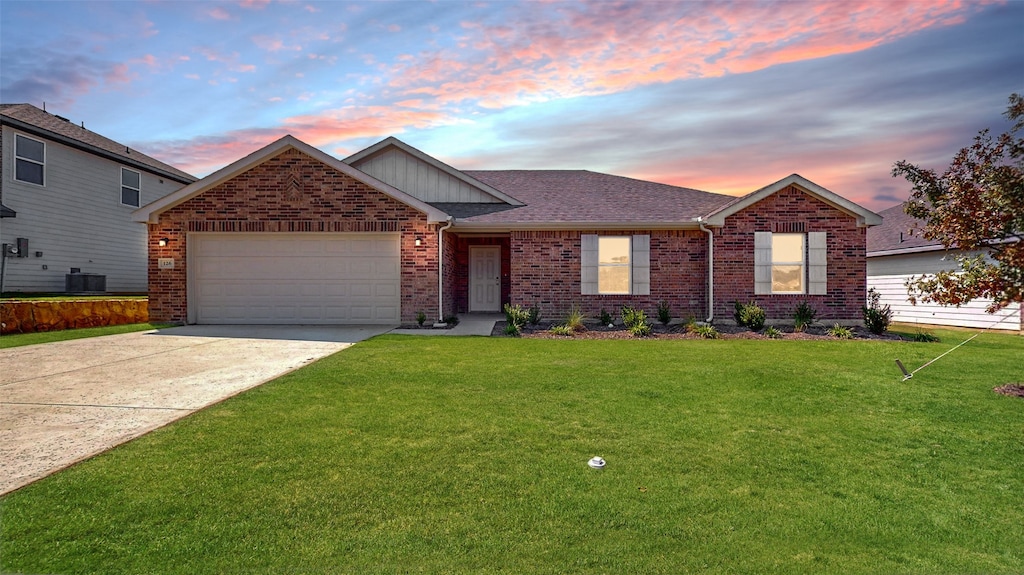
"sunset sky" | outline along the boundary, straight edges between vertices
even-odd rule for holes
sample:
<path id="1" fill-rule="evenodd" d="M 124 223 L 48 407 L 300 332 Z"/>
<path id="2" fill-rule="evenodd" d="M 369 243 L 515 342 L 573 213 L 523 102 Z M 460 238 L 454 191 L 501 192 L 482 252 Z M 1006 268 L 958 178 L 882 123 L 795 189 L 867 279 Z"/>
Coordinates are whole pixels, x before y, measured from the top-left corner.
<path id="1" fill-rule="evenodd" d="M 392 135 L 461 169 L 589 169 L 739 196 L 795 172 L 876 212 L 908 197 L 909 185 L 889 175 L 894 162 L 903 159 L 940 169 L 984 127 L 1002 132 L 1008 95 L 1024 90 L 1024 1 L 659 2 L 325 2 L 248 0 L 234 3 L 188 2 L 60 2 L 4 0 L 0 5 L 0 101 L 34 104 L 201 177 L 288 133 L 339 158 Z"/>

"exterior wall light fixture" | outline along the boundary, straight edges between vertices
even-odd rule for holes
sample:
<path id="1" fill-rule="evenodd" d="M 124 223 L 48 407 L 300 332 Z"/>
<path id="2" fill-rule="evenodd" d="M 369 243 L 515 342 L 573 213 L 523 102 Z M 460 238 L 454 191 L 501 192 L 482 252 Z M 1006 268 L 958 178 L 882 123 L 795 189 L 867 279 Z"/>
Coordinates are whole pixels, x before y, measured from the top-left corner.
<path id="1" fill-rule="evenodd" d="M 423 242 L 423 240 L 422 238 L 417 236 L 415 239 L 415 246 L 418 247 L 422 246 Z"/>
<path id="2" fill-rule="evenodd" d="M 166 247 L 170 241 L 170 239 L 165 237 L 164 238 L 160 238 L 158 241 L 158 245 L 161 247 Z"/>

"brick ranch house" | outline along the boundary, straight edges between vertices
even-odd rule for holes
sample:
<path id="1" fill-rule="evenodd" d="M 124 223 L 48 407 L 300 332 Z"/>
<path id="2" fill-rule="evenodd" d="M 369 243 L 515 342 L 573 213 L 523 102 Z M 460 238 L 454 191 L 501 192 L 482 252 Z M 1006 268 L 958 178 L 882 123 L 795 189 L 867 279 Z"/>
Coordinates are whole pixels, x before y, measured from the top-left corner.
<path id="1" fill-rule="evenodd" d="M 676 317 L 731 321 L 734 301 L 757 301 L 772 319 L 790 319 L 797 303 L 809 301 L 823 321 L 858 322 L 866 297 L 866 228 L 882 221 L 876 214 L 795 174 L 740 198 L 588 171 L 460 171 L 392 137 L 341 161 L 288 135 L 277 141 L 196 182 L 135 211 L 134 219 L 148 224 L 150 314 L 153 320 L 192 323 L 273 324 L 412 323 L 421 311 L 431 321 L 460 313 L 500 311 L 505 303 L 539 306 L 543 317 L 559 317 L 576 304 L 590 317 L 628 305 L 653 313 L 660 301 L 667 302 Z"/>

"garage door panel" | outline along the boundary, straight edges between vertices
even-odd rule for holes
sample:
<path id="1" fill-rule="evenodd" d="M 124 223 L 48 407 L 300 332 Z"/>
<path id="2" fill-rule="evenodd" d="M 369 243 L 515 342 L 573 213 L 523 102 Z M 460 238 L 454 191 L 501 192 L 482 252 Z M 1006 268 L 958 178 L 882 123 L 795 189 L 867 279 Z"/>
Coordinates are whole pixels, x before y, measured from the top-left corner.
<path id="1" fill-rule="evenodd" d="M 198 323 L 300 323 L 323 324 L 356 323 L 397 323 L 400 318 L 399 234 L 318 234 L 314 236 L 298 234 L 202 234 L 190 239 L 193 306 Z"/>

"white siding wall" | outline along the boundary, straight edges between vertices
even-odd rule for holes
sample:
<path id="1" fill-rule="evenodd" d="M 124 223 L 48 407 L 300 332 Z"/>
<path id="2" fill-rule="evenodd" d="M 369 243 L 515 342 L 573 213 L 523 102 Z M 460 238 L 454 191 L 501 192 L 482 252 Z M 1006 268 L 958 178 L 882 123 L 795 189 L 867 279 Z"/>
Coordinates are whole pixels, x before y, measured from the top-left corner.
<path id="1" fill-rule="evenodd" d="M 4 291 L 45 292 L 63 292 L 65 287 L 65 275 L 74 266 L 84 273 L 105 274 L 109 292 L 147 292 L 146 225 L 131 220 L 132 207 L 120 204 L 120 164 L 31 134 L 23 134 L 46 143 L 45 183 L 43 187 L 14 181 L 14 134 L 19 132 L 8 126 L 3 126 L 2 133 L 2 203 L 17 212 L 17 217 L 0 219 L 0 237 L 4 243 L 12 243 L 20 237 L 29 239 L 29 258 L 7 258 Z M 183 187 L 180 183 L 141 171 L 141 206 Z"/>
<path id="2" fill-rule="evenodd" d="M 984 311 L 991 300 L 976 300 L 958 308 L 954 306 L 942 306 L 918 302 L 916 306 L 910 304 L 905 283 L 911 276 L 934 273 L 958 268 L 956 262 L 951 259 L 942 260 L 948 252 L 937 251 L 867 258 L 867 286 L 879 292 L 882 304 L 889 304 L 893 312 L 893 320 L 900 322 L 979 328 L 987 328 L 997 321 L 1004 320 L 991 329 L 1016 330 L 1024 329 L 1019 305 L 1012 305 L 996 314 L 989 314 Z"/>
<path id="3" fill-rule="evenodd" d="M 355 164 L 358 169 L 425 202 L 497 203 L 499 200 L 469 184 L 399 150 L 391 149 Z"/>

